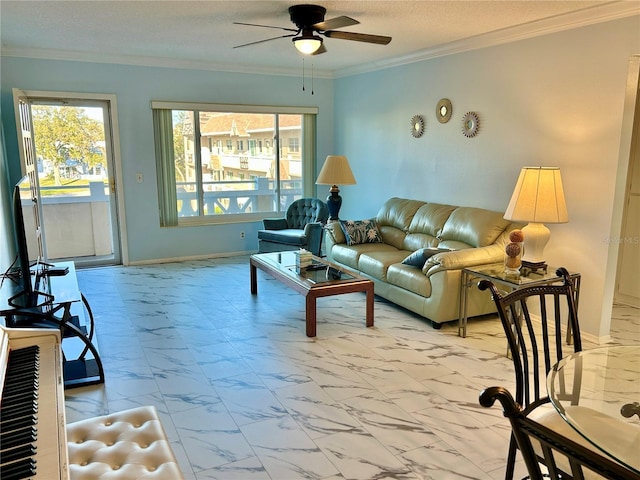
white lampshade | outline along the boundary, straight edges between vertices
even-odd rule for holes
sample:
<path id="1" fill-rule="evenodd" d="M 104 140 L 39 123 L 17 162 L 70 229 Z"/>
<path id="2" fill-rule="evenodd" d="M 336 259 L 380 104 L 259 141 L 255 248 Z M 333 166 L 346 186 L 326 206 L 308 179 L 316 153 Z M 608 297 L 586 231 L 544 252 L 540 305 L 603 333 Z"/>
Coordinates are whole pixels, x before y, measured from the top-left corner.
<path id="1" fill-rule="evenodd" d="M 521 171 L 510 201 L 504 215 L 506 220 L 540 223 L 568 223 L 568 216 L 561 178 L 560 169 L 556 167 L 523 167 Z"/>
<path id="2" fill-rule="evenodd" d="M 312 54 L 318 50 L 323 44 L 322 38 L 312 34 L 308 35 L 304 35 L 300 37 L 293 38 L 294 45 L 298 51 L 302 53 L 307 55 Z"/>
<path id="3" fill-rule="evenodd" d="M 316 184 L 325 185 L 350 185 L 357 184 L 353 174 L 347 159 L 346 156 L 328 155 L 317 179 Z"/>
<path id="4" fill-rule="evenodd" d="M 504 214 L 504 218 L 511 221 L 530 222 L 527 226 L 523 228 L 524 242 L 524 254 L 522 258 L 523 265 L 535 266 L 536 268 L 546 266 L 543 253 L 544 249 L 550 238 L 550 230 L 542 223 L 568 223 L 568 216 L 560 173 L 560 169 L 556 167 L 523 167 L 521 171 L 509 204 Z"/>

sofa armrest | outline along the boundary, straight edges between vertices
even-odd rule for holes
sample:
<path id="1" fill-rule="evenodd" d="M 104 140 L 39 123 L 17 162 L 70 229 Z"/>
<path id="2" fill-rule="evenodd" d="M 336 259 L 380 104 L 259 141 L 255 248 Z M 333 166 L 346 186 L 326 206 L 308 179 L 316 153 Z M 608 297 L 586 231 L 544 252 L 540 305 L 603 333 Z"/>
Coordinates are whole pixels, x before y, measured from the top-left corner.
<path id="1" fill-rule="evenodd" d="M 449 252 L 445 252 L 437 254 L 429 258 L 423 267 L 422 271 L 428 276 L 443 270 L 452 270 L 461 269 L 472 266 L 502 262 L 504 259 L 504 250 L 502 244 L 494 244 L 483 247 L 463 249 Z"/>
<path id="2" fill-rule="evenodd" d="M 287 220 L 284 218 L 264 218 L 263 221 L 263 225 L 265 229 L 270 230 L 280 230 L 288 228 Z"/>
<path id="3" fill-rule="evenodd" d="M 333 244 L 337 244 L 346 243 L 346 240 L 344 234 L 338 221 L 328 222 L 324 227 L 327 234 L 329 238 L 328 238 Z"/>

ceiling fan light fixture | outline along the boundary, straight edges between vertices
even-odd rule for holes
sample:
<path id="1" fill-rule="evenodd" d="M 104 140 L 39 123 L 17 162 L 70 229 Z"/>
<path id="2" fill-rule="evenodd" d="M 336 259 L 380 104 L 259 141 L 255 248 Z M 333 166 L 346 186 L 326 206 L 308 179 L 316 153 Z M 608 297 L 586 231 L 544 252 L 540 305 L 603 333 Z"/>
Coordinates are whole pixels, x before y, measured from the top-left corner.
<path id="1" fill-rule="evenodd" d="M 312 54 L 318 50 L 322 45 L 323 41 L 321 37 L 311 34 L 303 34 L 302 36 L 293 38 L 292 40 L 297 50 L 303 54 L 308 55 Z"/>

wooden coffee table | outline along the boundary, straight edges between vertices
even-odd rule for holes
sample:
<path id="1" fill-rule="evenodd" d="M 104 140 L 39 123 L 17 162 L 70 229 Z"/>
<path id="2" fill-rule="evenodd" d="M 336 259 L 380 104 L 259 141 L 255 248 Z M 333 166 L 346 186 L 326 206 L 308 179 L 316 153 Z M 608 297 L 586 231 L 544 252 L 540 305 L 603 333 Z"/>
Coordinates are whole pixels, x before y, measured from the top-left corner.
<path id="1" fill-rule="evenodd" d="M 352 272 L 348 272 L 319 258 L 314 256 L 311 269 L 297 269 L 295 263 L 295 253 L 285 252 L 255 254 L 250 257 L 250 271 L 251 293 L 257 295 L 257 267 L 284 284 L 288 286 L 305 297 L 306 301 L 306 336 L 311 337 L 316 337 L 316 298 L 358 292 L 366 292 L 366 326 L 371 327 L 374 323 L 373 311 L 374 301 L 374 286 L 373 282 Z M 339 278 L 332 278 L 331 273 L 339 272 Z"/>

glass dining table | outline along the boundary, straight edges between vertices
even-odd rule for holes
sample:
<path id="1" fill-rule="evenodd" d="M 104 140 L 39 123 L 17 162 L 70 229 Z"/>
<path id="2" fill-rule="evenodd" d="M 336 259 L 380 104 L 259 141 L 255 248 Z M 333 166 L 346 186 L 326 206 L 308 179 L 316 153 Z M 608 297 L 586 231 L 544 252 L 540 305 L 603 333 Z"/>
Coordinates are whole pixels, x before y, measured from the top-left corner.
<path id="1" fill-rule="evenodd" d="M 640 475 L 640 345 L 638 346 L 613 346 L 601 347 L 574 353 L 562 359 L 550 371 L 547 380 L 548 393 L 552 403 L 565 421 L 594 446 L 618 462 Z"/>

